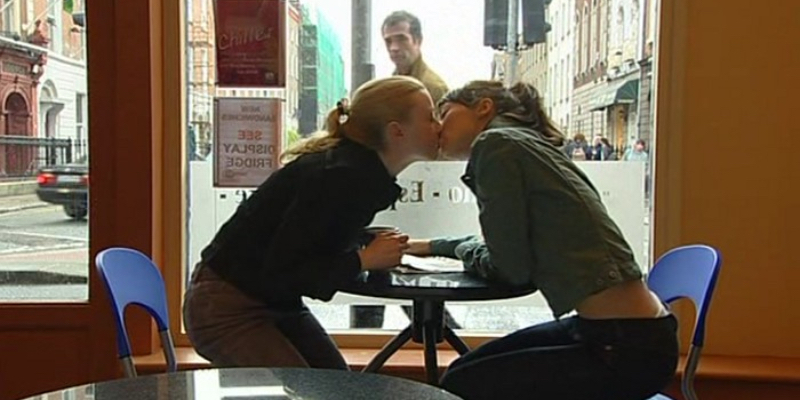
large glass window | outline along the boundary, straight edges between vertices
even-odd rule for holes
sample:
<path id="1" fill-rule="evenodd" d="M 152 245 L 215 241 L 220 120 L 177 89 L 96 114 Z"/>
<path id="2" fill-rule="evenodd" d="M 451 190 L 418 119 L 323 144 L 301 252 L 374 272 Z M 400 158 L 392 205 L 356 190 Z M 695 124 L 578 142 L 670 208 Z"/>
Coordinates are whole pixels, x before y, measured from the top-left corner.
<path id="1" fill-rule="evenodd" d="M 88 299 L 88 196 L 89 178 L 88 165 L 87 82 L 83 17 L 84 0 L 61 1 L 8 0 L 0 2 L 3 27 L 0 36 L 0 109 L 3 113 L 0 128 L 0 302 L 35 301 L 84 301 Z"/>
<path id="2" fill-rule="evenodd" d="M 484 43 L 485 3 L 478 0 L 382 0 L 378 1 L 314 0 L 285 1 L 283 18 L 285 85 L 278 89 L 254 90 L 247 87 L 219 87 L 217 71 L 216 21 L 212 0 L 186 0 L 187 42 L 187 172 L 187 262 L 184 272 L 184 283 L 199 258 L 199 253 L 253 187 L 214 187 L 214 162 L 215 98 L 275 98 L 280 104 L 280 143 L 283 148 L 321 128 L 326 113 L 353 90 L 354 78 L 390 76 L 395 70 L 381 35 L 382 20 L 395 10 L 407 10 L 421 19 L 423 39 L 421 49 L 423 59 L 453 89 L 473 79 L 524 80 L 538 85 L 550 113 L 571 141 L 586 140 L 585 150 L 569 154 L 595 182 L 609 210 L 630 243 L 643 270 L 650 267 L 649 187 L 652 130 L 652 53 L 653 33 L 654 0 L 633 7 L 634 0 L 577 0 L 523 1 L 528 6 L 543 6 L 550 31 L 543 43 L 488 47 Z M 394 209 L 379 214 L 375 222 L 393 223 L 414 237 L 479 232 L 476 203 L 459 179 L 465 163 L 451 162 L 417 163 L 398 177 L 406 192 Z M 543 298 L 537 294 L 526 298 L 480 303 L 447 304 L 449 311 L 461 327 L 468 331 L 501 333 L 553 318 Z M 344 330 L 353 329 L 353 305 L 385 305 L 383 323 L 372 328 L 399 329 L 409 322 L 398 302 L 339 294 L 330 303 L 308 302 L 327 329 Z M 615 9 L 645 14 L 617 20 Z M 607 50 L 621 48 L 620 58 Z M 614 16 L 610 24 L 600 20 Z M 608 29 L 628 34 L 613 35 Z M 617 27 L 617 21 L 632 26 Z"/>

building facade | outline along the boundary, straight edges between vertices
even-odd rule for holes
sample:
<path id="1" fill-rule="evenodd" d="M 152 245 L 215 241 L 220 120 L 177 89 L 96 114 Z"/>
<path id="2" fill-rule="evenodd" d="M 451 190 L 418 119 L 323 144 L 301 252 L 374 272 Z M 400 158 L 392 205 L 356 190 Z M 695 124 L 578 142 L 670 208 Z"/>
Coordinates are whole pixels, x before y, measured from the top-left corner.
<path id="1" fill-rule="evenodd" d="M 545 98 L 545 104 L 554 122 L 569 136 L 571 130 L 570 125 L 572 110 L 574 49 L 575 45 L 574 35 L 575 29 L 575 20 L 574 16 L 575 0 L 554 0 L 547 6 L 547 17 L 552 27 L 548 35 L 547 46 L 547 64 L 549 89 Z"/>
<path id="2" fill-rule="evenodd" d="M 608 12 L 610 0 L 575 0 L 575 49 L 574 56 L 575 60 L 573 86 L 571 122 L 572 126 L 571 131 L 572 135 L 581 133 L 591 140 L 595 137 L 605 136 L 607 132 L 605 113 L 597 108 L 597 99 L 603 96 L 607 89 L 606 76 L 608 65 Z"/>
<path id="3" fill-rule="evenodd" d="M 491 80 L 504 81 L 507 68 L 508 57 L 509 58 L 508 54 L 500 51 L 495 51 L 492 58 L 491 67 Z"/>
<path id="4" fill-rule="evenodd" d="M 520 81 L 526 82 L 535 86 L 544 100 L 545 106 L 548 112 L 551 110 L 550 103 L 551 92 L 550 91 L 550 77 L 548 67 L 548 62 L 549 52 L 548 43 L 538 43 L 520 51 L 519 55 L 517 71 Z M 550 36 L 548 33 L 548 41 Z"/>
<path id="5" fill-rule="evenodd" d="M 87 152 L 88 141 L 85 33 L 83 28 L 72 15 L 79 13 L 83 16 L 84 0 L 2 0 L 0 4 L 0 100 L 2 119 L 0 127 L 0 177 L 32 176 L 41 165 L 72 161 Z M 57 141 L 59 146 L 49 146 Z"/>
<path id="6" fill-rule="evenodd" d="M 593 110 L 606 114 L 606 127 L 607 137 L 616 149 L 624 149 L 638 137 L 638 119 L 640 73 L 639 69 L 640 51 L 640 39 L 642 32 L 643 15 L 640 0 L 609 0 L 609 33 L 608 37 L 609 49 L 606 76 L 606 91 L 604 95 L 598 98 Z"/>
<path id="7" fill-rule="evenodd" d="M 287 64 L 286 95 L 285 110 L 287 117 L 286 132 L 287 130 L 287 137 L 296 137 L 299 130 L 300 75 L 300 38 L 302 23 L 302 16 L 299 1 L 293 0 L 288 3 L 287 11 L 288 17 L 288 22 L 287 27 L 288 31 Z"/>
<path id="8" fill-rule="evenodd" d="M 649 97 L 649 89 L 642 90 L 643 76 L 640 66 L 645 59 L 645 28 L 648 18 L 648 0 L 576 0 L 575 5 L 576 20 L 574 41 L 575 45 L 574 88 L 571 108 L 573 116 L 572 133 L 582 133 L 590 140 L 600 137 L 607 138 L 619 157 L 640 135 L 640 125 L 649 123 L 641 118 L 642 107 L 650 107 L 650 103 L 642 104 L 642 95 Z M 650 119 L 650 111 L 645 119 Z"/>
<path id="9" fill-rule="evenodd" d="M 553 0 L 545 3 L 545 10 L 546 20 L 550 27 L 546 37 L 546 42 L 535 45 L 521 52 L 518 69 L 520 73 L 520 79 L 534 85 L 539 91 L 543 99 L 543 105 L 552 119 L 562 130 L 566 135 L 570 136 L 573 92 L 575 34 L 574 4 L 576 0 Z"/>
<path id="10" fill-rule="evenodd" d="M 519 63 L 520 79 L 534 84 L 542 94 L 547 112 L 569 138 L 580 132 L 590 141 L 599 137 L 607 138 L 618 153 L 622 153 L 636 138 L 650 138 L 652 106 L 650 87 L 652 76 L 651 63 L 655 31 L 655 0 L 553 0 L 546 3 L 546 18 L 550 27 L 545 44 L 536 45 L 521 52 Z M 504 55 L 498 55 L 495 63 L 503 66 Z M 503 68 L 494 77 L 502 76 Z"/>
<path id="11" fill-rule="evenodd" d="M 324 123 L 328 112 L 335 107 L 337 101 L 346 96 L 347 92 L 345 84 L 344 63 L 340 39 L 324 14 L 312 7 L 301 5 L 303 20 L 300 41 L 300 112 L 299 129 L 301 135 L 308 135 L 324 127 Z"/>
<path id="12" fill-rule="evenodd" d="M 213 103 L 216 93 L 215 89 L 216 79 L 215 20 L 212 0 L 186 0 L 187 40 L 186 62 L 187 70 L 186 78 L 188 91 L 187 93 L 188 143 L 189 158 L 204 157 L 211 151 L 213 131 L 212 123 Z"/>
<path id="13" fill-rule="evenodd" d="M 643 0 L 644 4 L 643 10 L 644 12 L 642 28 L 642 34 L 640 40 L 639 70 L 640 74 L 640 90 L 638 104 L 638 113 L 639 117 L 638 126 L 638 138 L 645 140 L 645 143 L 652 144 L 654 136 L 654 121 L 653 62 L 657 30 L 657 21 L 659 2 L 658 0 Z"/>

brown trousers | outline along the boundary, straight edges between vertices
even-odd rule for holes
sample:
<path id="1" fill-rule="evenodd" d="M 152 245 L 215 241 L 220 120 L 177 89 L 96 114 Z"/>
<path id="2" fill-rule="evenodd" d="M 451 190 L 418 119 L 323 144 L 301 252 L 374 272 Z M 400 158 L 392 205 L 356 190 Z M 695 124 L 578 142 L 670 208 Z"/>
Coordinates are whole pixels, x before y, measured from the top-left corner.
<path id="1" fill-rule="evenodd" d="M 190 285 L 185 294 L 183 310 L 183 317 L 188 336 L 198 354 L 210 360 L 215 367 L 306 367 L 336 369 L 348 369 L 346 362 L 332 340 L 307 307 L 294 311 L 280 311 L 272 309 L 266 304 L 248 296 L 221 278 L 209 268 L 199 264 L 193 273 Z"/>

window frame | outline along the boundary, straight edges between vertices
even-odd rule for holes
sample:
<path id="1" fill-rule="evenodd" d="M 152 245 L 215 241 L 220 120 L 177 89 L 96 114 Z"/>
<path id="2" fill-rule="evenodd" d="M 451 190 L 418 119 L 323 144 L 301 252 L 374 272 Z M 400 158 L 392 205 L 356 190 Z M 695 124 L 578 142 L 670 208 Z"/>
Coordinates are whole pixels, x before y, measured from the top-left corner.
<path id="1" fill-rule="evenodd" d="M 75 95 L 75 140 L 80 144 L 87 139 L 87 109 L 86 105 L 87 103 L 87 94 L 83 92 L 76 92 Z M 82 145 L 79 149 L 86 149 Z M 81 156 L 84 154 L 78 154 L 75 156 Z"/>
<path id="2" fill-rule="evenodd" d="M 176 346 L 191 346 L 189 339 L 182 329 L 182 298 L 185 289 L 183 271 L 187 258 L 185 242 L 186 238 L 186 157 L 185 150 L 186 121 L 185 36 L 185 5 L 180 2 L 162 2 L 160 11 L 161 27 L 160 43 L 153 44 L 162 46 L 163 66 L 163 79 L 160 83 L 164 102 L 163 115 L 177 115 L 181 118 L 164 118 L 164 132 L 182 132 L 176 135 L 163 135 L 161 144 L 162 162 L 164 174 L 160 183 L 160 197 L 154 199 L 154 213 L 159 213 L 162 218 L 163 224 L 154 228 L 159 230 L 163 252 L 162 269 L 165 281 L 169 306 L 170 324 Z M 654 54 L 654 62 L 659 74 L 652 91 L 661 91 L 654 111 L 664 116 L 656 121 L 655 130 L 664 132 L 675 126 L 680 126 L 680 115 L 670 112 L 670 98 L 680 98 L 682 88 L 669 85 L 670 77 L 678 73 L 683 50 L 672 45 L 673 41 L 679 41 L 685 21 L 679 20 L 680 25 L 674 27 L 673 2 L 665 2 L 656 13 L 659 19 L 659 43 L 658 52 Z M 680 181 L 679 171 L 665 169 L 660 171 L 654 170 L 655 200 L 651 251 L 655 254 L 660 254 L 676 243 L 676 221 L 667 217 L 674 210 L 679 210 L 680 199 L 668 190 L 672 187 L 679 187 Z M 347 331 L 329 330 L 330 335 L 341 348 L 381 348 L 397 334 L 393 331 Z M 668 165 L 667 160 L 679 161 L 679 152 L 670 152 L 676 138 L 672 135 L 666 135 L 661 146 L 655 147 L 654 161 L 663 160 Z M 503 334 L 470 333 L 460 336 L 472 348 Z M 422 348 L 421 344 L 407 343 L 405 348 Z M 156 339 L 154 328 L 151 322 L 151 341 Z M 582 36 L 590 32 L 580 32 Z"/>
<path id="3" fill-rule="evenodd" d="M 0 7 L 4 7 L 0 18 L 2 18 L 2 30 L 8 33 L 15 32 L 21 35 L 20 31 L 21 27 L 19 13 L 20 0 L 4 0 L 0 5 Z"/>
<path id="4" fill-rule="evenodd" d="M 45 20 L 48 26 L 48 40 L 49 38 L 48 48 L 52 51 L 58 54 L 64 54 L 63 25 L 63 5 L 62 1 L 56 0 L 48 0 L 46 4 Z"/>

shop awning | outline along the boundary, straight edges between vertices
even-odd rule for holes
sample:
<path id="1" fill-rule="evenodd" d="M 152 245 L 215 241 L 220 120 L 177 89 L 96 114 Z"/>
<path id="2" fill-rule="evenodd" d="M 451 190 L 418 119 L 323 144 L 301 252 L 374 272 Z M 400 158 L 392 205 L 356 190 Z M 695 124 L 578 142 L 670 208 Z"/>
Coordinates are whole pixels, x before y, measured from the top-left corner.
<path id="1" fill-rule="evenodd" d="M 591 111 L 603 110 L 614 105 L 635 103 L 638 99 L 639 89 L 639 79 L 633 79 L 621 82 L 620 82 L 610 86 L 606 92 L 596 98 L 594 104 L 591 108 Z"/>

